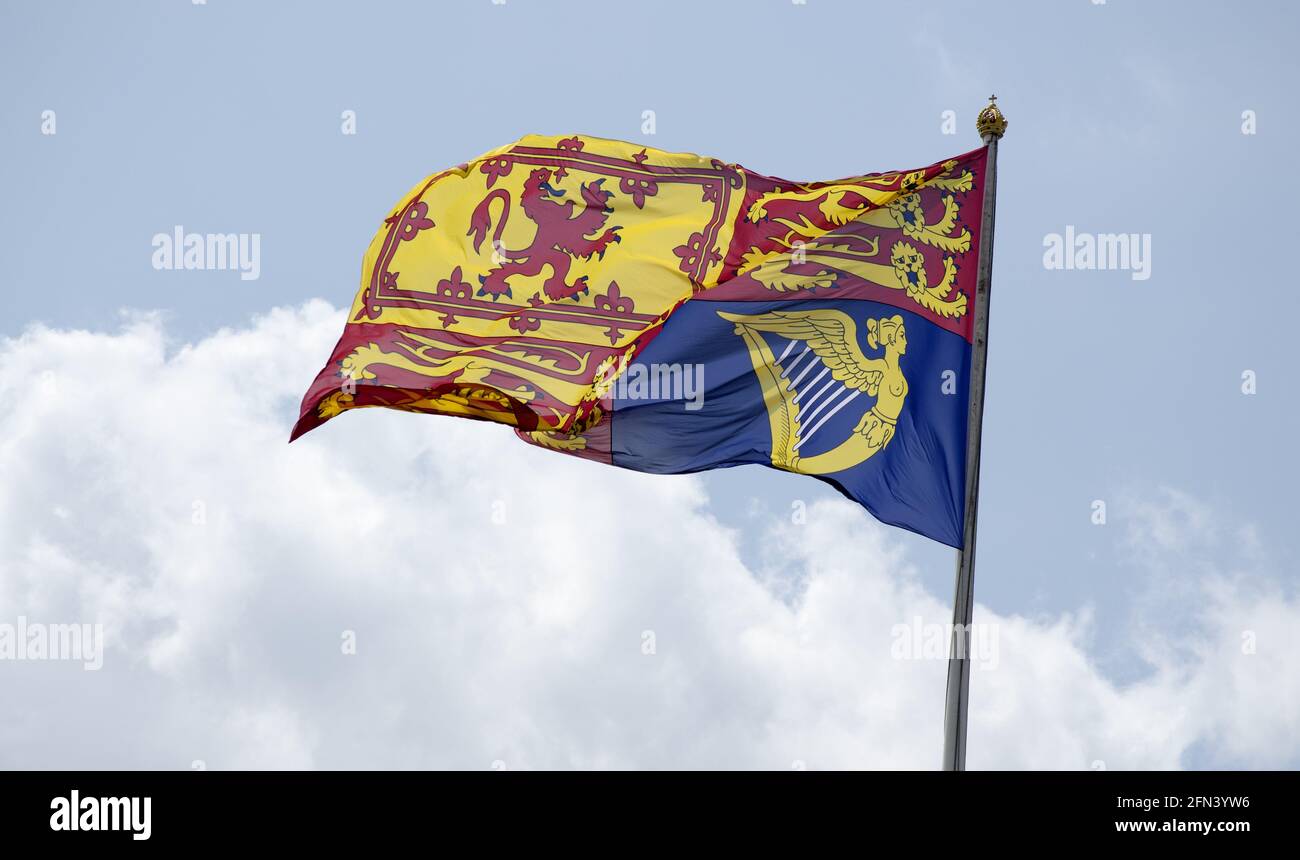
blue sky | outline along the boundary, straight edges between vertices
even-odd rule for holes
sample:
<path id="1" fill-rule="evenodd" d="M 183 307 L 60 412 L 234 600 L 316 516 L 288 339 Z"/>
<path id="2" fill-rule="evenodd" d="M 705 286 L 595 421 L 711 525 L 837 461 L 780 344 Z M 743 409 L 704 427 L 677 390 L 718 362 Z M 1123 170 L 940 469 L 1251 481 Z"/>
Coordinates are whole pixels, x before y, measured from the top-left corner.
<path id="1" fill-rule="evenodd" d="M 810 180 L 927 164 L 978 146 L 973 116 L 994 91 L 1011 124 L 1001 147 L 976 596 L 992 612 L 1053 628 L 1059 618 L 1088 618 L 1078 646 L 1100 677 L 1120 691 L 1153 678 L 1151 643 L 1165 636 L 1176 651 L 1204 632 L 1202 575 L 1227 581 L 1228 595 L 1266 594 L 1293 605 L 1299 546 L 1292 522 L 1299 398 L 1290 353 L 1299 304 L 1290 261 L 1297 111 L 1296 8 L 1288 3 L 1054 2 L 863 4 L 827 0 L 635 4 L 568 2 L 326 3 L 6 2 L 0 12 L 1 251 L 5 262 L 0 336 L 15 338 L 35 325 L 125 337 L 123 325 L 158 325 L 166 358 L 271 311 L 321 299 L 337 309 L 352 300 L 366 243 L 393 202 L 421 177 L 529 133 L 585 133 L 716 156 L 767 174 Z M 793 502 L 835 499 L 820 483 L 749 466 L 687 479 L 636 479 L 688 487 L 686 507 L 733 535 L 741 566 L 806 588 L 816 575 L 804 555 L 771 551 Z M 150 238 L 179 224 L 195 231 L 261 233 L 261 278 L 247 282 L 231 272 L 154 271 Z M 1151 277 L 1138 281 L 1125 271 L 1050 271 L 1043 266 L 1044 236 L 1066 231 L 1150 234 Z M 951 599 L 953 552 L 907 533 L 880 538 L 907 559 L 909 581 L 941 601 Z M 1294 743 L 1269 760 L 1209 732 L 1162 763 L 1295 766 L 1300 756 Z M 317 431 L 320 446 L 339 446 L 381 423 L 406 433 L 441 434 L 442 423 L 361 413 Z M 627 500 L 629 533 L 616 552 L 650 564 L 636 528 L 673 518 L 650 494 Z M 668 742 L 660 759 L 648 752 L 532 759 L 548 766 L 690 763 Z M 12 578 L 3 617 L 25 610 L 21 559 L 11 554 L 0 573 Z M 309 370 L 282 385 L 303 391 L 325 353 L 267 365 Z M 318 727 L 299 764 L 330 764 L 328 730 Z M 79 563 L 109 565 L 118 544 L 85 545 Z M 297 402 L 280 396 L 268 413 L 288 431 Z M 1290 693 L 1276 703 L 1288 728 L 1300 727 L 1300 706 Z M 515 444 L 492 428 L 469 426 L 486 444 Z M 876 535 L 865 514 L 834 521 Z M 356 111 L 357 134 L 340 134 L 342 111 Z M 111 521 L 125 501 L 107 495 L 99 510 Z M 42 488 L 62 473 L 53 466 L 29 475 Z M 587 470 L 581 480 L 647 487 Z M 19 451 L 32 429 L 16 422 L 8 429 Z M 526 475 L 546 452 L 516 453 Z M 642 111 L 655 111 L 656 134 L 642 135 Z M 1107 524 L 1092 523 L 1094 500 L 1107 503 Z M 42 111 L 53 111 L 57 133 L 41 134 Z M 943 134 L 944 111 L 956 111 L 957 134 Z M 741 748 L 720 766 L 753 764 Z M 1257 394 L 1242 393 L 1243 371 L 1256 377 Z M 1253 111 L 1256 133 L 1243 134 L 1243 112 Z M 8 506 L 14 530 L 24 503 Z"/>

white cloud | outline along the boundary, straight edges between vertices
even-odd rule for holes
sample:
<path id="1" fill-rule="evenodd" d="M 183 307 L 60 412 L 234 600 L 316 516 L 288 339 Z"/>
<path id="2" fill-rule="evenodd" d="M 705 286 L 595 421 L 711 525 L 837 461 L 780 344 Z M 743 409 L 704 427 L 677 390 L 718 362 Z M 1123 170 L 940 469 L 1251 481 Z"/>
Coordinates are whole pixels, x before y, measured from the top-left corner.
<path id="1" fill-rule="evenodd" d="M 504 427 L 372 410 L 344 416 L 289 446 L 285 442 L 297 401 L 338 334 L 342 314 L 318 301 L 182 347 L 168 343 L 158 317 L 136 317 L 115 335 L 35 328 L 0 351 L 0 621 L 103 622 L 107 649 L 101 672 L 86 672 L 77 664 L 0 661 L 0 766 L 9 767 L 283 767 L 579 767 L 935 767 L 939 756 L 945 663 L 891 659 L 891 629 L 912 619 L 945 623 L 946 599 L 926 592 L 890 532 L 847 503 L 814 504 L 803 527 L 771 519 L 760 576 L 740 562 L 737 536 L 710 518 L 699 480 L 640 475 L 563 457 L 519 443 Z M 1269 765 L 1297 755 L 1300 673 L 1289 632 L 1300 620 L 1296 598 L 1241 575 L 1202 571 L 1196 625 L 1168 648 L 1168 631 L 1141 631 L 1150 677 L 1123 688 L 1103 677 L 1087 657 L 1088 616 L 1005 617 L 978 606 L 977 622 L 997 625 L 998 668 L 973 673 L 971 767 L 1177 767 L 1195 745 L 1219 764 Z M 1192 516 L 1152 524 L 1148 562 L 1178 551 Z M 1241 654 L 1243 630 L 1256 632 L 1257 654 Z M 356 632 L 357 654 L 342 654 L 344 631 Z M 493 503 L 505 502 L 506 524 L 492 522 Z"/>

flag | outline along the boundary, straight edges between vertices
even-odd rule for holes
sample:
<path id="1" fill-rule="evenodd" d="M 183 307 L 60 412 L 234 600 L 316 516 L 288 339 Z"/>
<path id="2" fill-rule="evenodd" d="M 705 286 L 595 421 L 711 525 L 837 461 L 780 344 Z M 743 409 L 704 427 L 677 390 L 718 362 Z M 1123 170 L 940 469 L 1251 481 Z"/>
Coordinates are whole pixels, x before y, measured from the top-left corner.
<path id="1" fill-rule="evenodd" d="M 337 346 L 306 394 L 291 440 L 349 409 L 374 406 L 508 423 L 530 444 L 647 473 L 680 473 L 753 463 L 818 477 L 862 504 L 878 518 L 959 548 L 962 538 L 966 427 L 976 267 L 986 148 L 921 168 L 807 183 L 772 178 L 717 160 L 590 137 L 529 137 L 421 181 L 391 211 L 364 256 L 361 284 Z"/>

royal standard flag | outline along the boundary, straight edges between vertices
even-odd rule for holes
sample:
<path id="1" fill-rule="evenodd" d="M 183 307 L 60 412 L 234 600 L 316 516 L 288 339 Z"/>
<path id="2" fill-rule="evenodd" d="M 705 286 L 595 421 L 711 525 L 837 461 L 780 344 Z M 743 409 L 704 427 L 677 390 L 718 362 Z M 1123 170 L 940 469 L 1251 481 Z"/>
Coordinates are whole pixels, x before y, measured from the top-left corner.
<path id="1" fill-rule="evenodd" d="M 863 505 L 880 520 L 961 547 L 969 368 L 986 148 L 921 168 L 807 183 L 772 178 L 721 161 L 596 138 L 531 136 L 421 181 L 390 213 L 365 254 L 360 287 L 335 350 L 305 395 L 293 439 L 346 410 L 373 406 L 509 423 L 524 440 L 556 451 L 645 472 L 680 473 L 755 463 L 821 478 Z"/>

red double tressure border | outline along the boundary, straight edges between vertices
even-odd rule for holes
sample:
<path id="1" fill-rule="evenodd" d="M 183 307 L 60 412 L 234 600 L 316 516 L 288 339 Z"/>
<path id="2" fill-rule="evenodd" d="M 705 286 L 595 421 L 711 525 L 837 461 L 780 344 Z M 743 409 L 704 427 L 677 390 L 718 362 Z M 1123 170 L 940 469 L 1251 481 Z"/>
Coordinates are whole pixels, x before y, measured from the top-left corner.
<path id="1" fill-rule="evenodd" d="M 354 322 L 375 318 L 383 307 L 406 307 L 445 312 L 451 318 L 458 314 L 496 321 L 511 316 L 605 327 L 612 341 L 624 330 L 642 330 L 662 318 L 663 314 L 615 313 L 579 305 L 571 306 L 518 304 L 443 297 L 424 291 L 403 290 L 395 286 L 383 287 L 400 241 L 399 232 L 428 189 L 454 171 L 445 171 L 430 179 L 390 221 L 388 231 Z M 693 269 L 685 274 L 697 285 L 703 281 L 728 210 L 732 189 L 743 186 L 743 178 L 739 170 L 716 161 L 713 169 L 679 168 L 642 164 L 572 149 L 517 147 L 498 157 L 520 164 L 556 168 L 572 168 L 620 179 L 654 179 L 658 182 L 689 183 L 712 189 L 713 211 L 702 233 L 701 253 Z"/>

